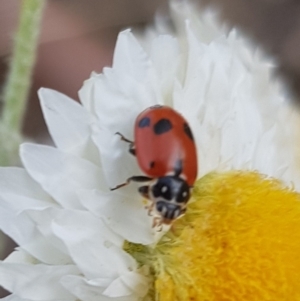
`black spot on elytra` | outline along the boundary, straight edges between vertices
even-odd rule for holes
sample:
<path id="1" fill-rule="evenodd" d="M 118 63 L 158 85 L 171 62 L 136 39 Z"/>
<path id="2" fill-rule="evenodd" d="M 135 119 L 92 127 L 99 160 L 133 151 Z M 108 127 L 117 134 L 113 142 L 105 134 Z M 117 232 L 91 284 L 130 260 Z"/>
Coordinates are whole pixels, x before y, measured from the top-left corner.
<path id="1" fill-rule="evenodd" d="M 183 125 L 185 134 L 193 141 L 194 141 L 194 138 L 190 128 L 188 124 L 187 123 L 183 123 L 185 124 Z"/>
<path id="2" fill-rule="evenodd" d="M 154 133 L 158 135 L 165 133 L 171 130 L 172 129 L 172 125 L 169 119 L 163 119 L 165 118 L 161 119 L 156 123 L 155 124 L 153 128 L 154 129 Z"/>
<path id="3" fill-rule="evenodd" d="M 139 121 L 138 126 L 140 128 L 149 127 L 150 125 L 150 119 L 149 117 L 145 117 L 143 118 Z"/>
<path id="4" fill-rule="evenodd" d="M 150 168 L 154 168 L 155 164 L 155 161 L 151 161 L 149 165 Z"/>

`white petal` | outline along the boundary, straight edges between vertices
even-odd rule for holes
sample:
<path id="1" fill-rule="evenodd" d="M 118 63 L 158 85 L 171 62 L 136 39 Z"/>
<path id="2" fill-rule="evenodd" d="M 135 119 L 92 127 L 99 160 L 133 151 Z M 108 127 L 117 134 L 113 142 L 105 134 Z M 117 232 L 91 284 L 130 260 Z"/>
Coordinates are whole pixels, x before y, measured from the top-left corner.
<path id="1" fill-rule="evenodd" d="M 53 265 L 60 264 L 67 264 L 72 263 L 72 261 L 68 255 L 60 251 L 60 248 L 59 248 L 46 238 L 42 236 L 41 236 L 36 239 L 37 240 L 32 240 L 32 242 L 25 244 L 21 245 L 27 252 L 31 254 L 41 262 L 44 263 Z"/>
<path id="2" fill-rule="evenodd" d="M 113 298 L 115 298 L 123 296 L 128 296 L 132 295 L 132 291 L 128 288 L 120 278 L 118 278 L 113 281 L 112 282 L 109 287 L 104 290 L 103 295 Z"/>
<path id="3" fill-rule="evenodd" d="M 63 152 L 48 146 L 40 146 L 32 144 L 23 144 L 21 147 L 21 155 L 22 161 L 29 173 L 43 188 L 46 191 L 59 203 L 66 208 L 82 208 L 78 200 L 76 193 L 76 189 L 107 189 L 103 177 L 101 170 L 95 165 L 90 162 L 75 156 Z"/>
<path id="4" fill-rule="evenodd" d="M 37 260 L 37 259 L 30 255 L 30 254 L 20 247 L 17 247 L 9 256 L 5 258 L 5 262 L 12 263 L 23 263 L 31 264 L 35 264 L 39 263 Z"/>
<path id="5" fill-rule="evenodd" d="M 156 73 L 156 78 L 158 81 L 157 85 L 160 87 L 160 92 L 166 104 L 171 106 L 173 103 L 173 98 L 172 100 L 173 92 L 174 80 L 178 75 L 180 64 L 180 57 L 179 46 L 177 40 L 173 37 L 169 35 L 160 35 L 152 41 L 150 52 L 151 59 L 153 63 Z"/>
<path id="6" fill-rule="evenodd" d="M 19 245 L 30 254 L 38 260 L 49 264 L 53 264 L 69 262 L 66 257 L 61 251 L 57 249 L 57 245 L 52 245 L 50 241 L 41 235 L 37 229 L 34 224 L 28 217 L 26 213 L 18 214 L 14 213 L 11 209 L 7 210 L 2 206 L 0 206 L 0 227 L 3 232 L 9 236 Z"/>
<path id="7" fill-rule="evenodd" d="M 117 298 L 111 298 L 103 295 L 104 288 L 100 285 L 95 284 L 95 280 L 87 280 L 82 277 L 78 276 L 65 276 L 62 280 L 62 284 L 70 291 L 81 300 L 86 301 L 113 301 L 111 300 L 120 301 L 137 301 L 139 300 L 138 296 L 125 296 Z"/>
<path id="8" fill-rule="evenodd" d="M 119 131 L 128 136 L 133 132 L 134 121 L 138 114 L 148 107 L 157 104 L 160 100 L 155 89 L 151 87 L 147 81 L 140 83 L 138 82 L 127 74 L 120 74 L 108 68 L 103 75 L 94 76 L 84 83 L 84 85 L 80 91 L 81 98 L 87 98 L 87 94 L 89 94 L 89 101 L 93 103 L 93 112 L 98 119 L 100 128 L 110 129 L 114 133 Z M 82 100 L 83 103 L 86 107 L 84 100 Z"/>
<path id="9" fill-rule="evenodd" d="M 149 58 L 136 39 L 130 31 L 131 30 L 125 30 L 119 34 L 117 41 L 113 59 L 113 68 L 118 72 L 128 74 L 134 78 L 139 81 L 144 79 L 147 75 L 148 68 L 150 64 Z"/>
<path id="10" fill-rule="evenodd" d="M 72 149 L 88 139 L 90 133 L 89 130 L 89 116 L 86 110 L 84 110 L 82 106 L 70 98 L 63 94 L 51 89 L 42 88 L 38 92 L 40 98 L 42 111 L 50 133 L 57 147 L 62 150 L 66 151 Z"/>
<path id="11" fill-rule="evenodd" d="M 96 127 L 94 130 L 93 138 L 101 153 L 101 160 L 103 168 L 104 175 L 107 182 L 110 188 L 112 188 L 120 184 L 125 182 L 128 178 L 134 175 L 141 175 L 142 173 L 138 166 L 137 161 L 135 157 L 129 153 L 129 144 L 121 140 L 120 136 L 109 130 L 98 130 Z M 132 134 L 128 136 L 128 139 L 132 139 Z M 135 194 L 136 192 L 133 188 L 131 193 Z M 134 186 L 129 185 L 130 189 Z"/>
<path id="12" fill-rule="evenodd" d="M 79 93 L 80 98 L 84 106 L 92 113 L 92 112 L 98 117 L 101 129 L 103 128 L 108 129 L 114 133 L 119 131 L 126 136 L 132 135 L 134 121 L 137 115 L 143 110 L 150 106 L 158 103 L 162 103 L 162 100 L 157 83 L 154 79 L 154 68 L 150 64 L 149 58 L 143 50 L 130 31 L 123 31 L 118 37 L 114 59 L 113 69 L 107 68 L 104 70 L 104 74 L 98 75 L 93 74 L 90 79 L 86 81 Z"/>
<path id="13" fill-rule="evenodd" d="M 36 210 L 49 207 L 50 205 L 44 202 L 16 195 L 12 195 L 6 194 L 7 199 L 0 197 L 0 227 L 2 231 L 12 238 L 18 245 L 22 245 L 23 249 L 42 262 L 53 264 L 68 262 L 70 262 L 64 258 L 66 257 L 62 252 L 57 249 L 57 244 L 53 244 L 41 234 L 26 213 L 28 206 L 30 206 Z"/>
<path id="14" fill-rule="evenodd" d="M 65 263 L 67 264 L 71 262 L 68 255 L 68 251 L 63 242 L 56 236 L 54 234 L 51 227 L 54 220 L 62 214 L 63 210 L 52 208 L 48 208 L 43 210 L 27 210 L 26 213 L 34 223 L 36 228 L 41 234 L 43 238 L 38 240 L 42 242 L 43 240 L 49 244 L 56 247 L 56 252 L 53 252 L 51 247 L 48 252 L 45 249 L 45 254 L 50 253 L 49 255 L 55 260 L 56 256 L 59 261 L 55 261 L 56 264 L 60 264 Z M 52 251 L 53 255 L 51 256 Z M 57 252 L 60 251 L 60 253 Z"/>
<path id="15" fill-rule="evenodd" d="M 95 191 L 82 191 L 79 195 L 82 200 L 82 203 L 92 212 L 103 219 L 111 229 L 129 241 L 137 243 L 141 243 L 147 245 L 153 243 L 155 239 L 154 237 L 156 230 L 152 229 L 152 218 L 148 216 L 147 209 L 145 209 L 145 205 L 140 197 L 136 194 L 128 193 L 128 188 L 126 187 L 114 192 L 106 193 L 94 190 Z"/>
<path id="16" fill-rule="evenodd" d="M 59 266 L 38 265 L 18 264 L 2 262 L 0 265 L 0 283 L 6 290 L 15 292 L 13 293 L 21 298 L 33 300 L 49 300 L 59 299 L 76 300 L 60 283 L 60 279 L 65 275 L 78 275 L 78 269 L 74 266 L 69 265 Z"/>
<path id="17" fill-rule="evenodd" d="M 29 220 L 27 216 L 23 214 L 18 214 L 11 208 L 10 204 L 4 201 L 0 197 L 0 227 L 2 231 L 14 240 L 17 244 L 21 245 L 31 240 L 36 235 L 36 231 L 33 223 Z"/>
<path id="18" fill-rule="evenodd" d="M 80 211 L 77 212 L 64 210 L 61 216 L 57 218 L 53 222 L 52 227 L 54 232 L 66 245 L 72 258 L 84 275 L 89 278 L 93 278 L 102 277 L 106 278 L 113 277 L 125 271 L 131 270 L 136 268 L 136 261 L 124 251 L 122 249 L 123 239 L 115 234 L 102 222 L 89 213 Z"/>
<path id="19" fill-rule="evenodd" d="M 86 111 L 81 105 L 65 95 L 50 89 L 43 88 L 39 90 L 39 96 L 41 100 L 41 105 L 46 122 L 50 133 L 57 147 L 62 150 L 70 152 L 70 153 L 84 158 L 94 163 L 99 164 L 100 160 L 98 152 L 90 137 L 91 134 L 89 126 L 93 116 Z"/>
<path id="20" fill-rule="evenodd" d="M 30 301 L 30 300 L 22 298 L 21 298 L 18 296 L 14 294 L 10 294 L 12 295 L 9 295 L 3 298 L 0 299 L 3 301 Z"/>
<path id="21" fill-rule="evenodd" d="M 28 208 L 40 209 L 54 206 L 58 206 L 41 188 L 28 174 L 25 170 L 18 168 L 0 168 L 0 225 L 1 229 L 15 241 L 18 245 L 27 245 L 26 249 L 34 256 L 41 260 L 45 259 L 43 252 L 39 252 L 38 247 L 41 236 L 36 230 L 34 225 L 22 211 L 26 210 Z M 54 248 L 50 248 L 46 241 L 48 253 Z M 33 244 L 37 245 L 33 249 L 29 246 Z"/>
<path id="22" fill-rule="evenodd" d="M 144 297 L 146 294 L 149 288 L 149 279 L 146 277 L 138 273 L 129 271 L 131 272 L 124 273 L 121 277 L 116 279 L 104 290 L 103 294 L 110 297 L 119 297 L 123 296 L 136 294 L 140 297 Z"/>
<path id="23" fill-rule="evenodd" d="M 225 26 L 218 23 L 218 15 L 215 9 L 211 10 L 207 9 L 199 14 L 199 8 L 197 3 L 177 1 L 171 1 L 170 4 L 172 16 L 173 21 L 177 31 L 179 32 L 179 36 L 184 29 L 186 21 L 191 21 L 194 30 L 197 32 L 199 40 L 206 44 L 210 43 L 212 40 L 216 39 L 227 32 Z"/>
<path id="24" fill-rule="evenodd" d="M 26 199 L 32 202 L 35 200 L 38 203 L 39 200 L 41 205 L 43 201 L 45 205 L 48 203 L 51 205 L 55 205 L 55 204 L 49 195 L 41 188 L 37 182 L 35 182 L 23 168 L 11 167 L 0 167 L 0 196 L 2 197 L 8 195 L 13 199 L 13 195 L 20 197 L 24 200 Z M 33 203 L 24 205 L 24 201 L 18 202 L 15 206 L 21 210 L 22 210 L 21 205 L 24 209 L 26 206 L 30 207 L 35 205 L 31 204 Z"/>

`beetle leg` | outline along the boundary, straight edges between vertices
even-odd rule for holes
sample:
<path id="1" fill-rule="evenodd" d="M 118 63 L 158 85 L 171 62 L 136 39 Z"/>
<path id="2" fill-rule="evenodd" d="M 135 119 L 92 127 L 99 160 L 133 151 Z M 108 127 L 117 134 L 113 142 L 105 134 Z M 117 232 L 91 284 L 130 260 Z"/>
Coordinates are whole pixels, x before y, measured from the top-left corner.
<path id="1" fill-rule="evenodd" d="M 133 155 L 134 156 L 136 156 L 136 150 L 133 145 L 130 145 L 129 149 L 129 153 Z"/>
<path id="2" fill-rule="evenodd" d="M 145 206 L 145 210 L 146 208 L 148 211 L 148 216 L 152 216 L 152 214 L 154 206 L 154 202 L 152 202 L 151 205 Z"/>
<path id="3" fill-rule="evenodd" d="M 139 193 L 144 197 L 148 199 L 149 199 L 149 186 L 145 185 L 146 186 L 142 186 L 138 188 Z"/>
<path id="4" fill-rule="evenodd" d="M 187 209 L 188 208 L 182 208 L 180 212 L 180 215 L 182 215 L 186 213 Z"/>
<path id="5" fill-rule="evenodd" d="M 127 185 L 132 181 L 139 182 L 148 182 L 152 180 L 152 178 L 144 176 L 133 176 L 129 178 L 128 178 L 125 183 L 120 184 L 113 188 L 110 188 L 111 191 L 118 189 Z"/>
<path id="6" fill-rule="evenodd" d="M 129 153 L 130 153 L 135 156 L 136 154 L 135 146 L 133 141 L 130 140 L 123 136 L 120 132 L 116 132 L 115 134 L 120 136 L 122 141 L 124 141 L 128 143 L 129 143 Z"/>
<path id="7" fill-rule="evenodd" d="M 156 228 L 159 227 L 157 230 L 157 232 L 161 232 L 163 227 L 162 224 L 162 218 L 160 217 L 155 217 L 153 220 L 152 228 Z"/>
<path id="8" fill-rule="evenodd" d="M 134 142 L 130 140 L 123 136 L 120 132 L 116 132 L 115 134 L 120 136 L 122 141 L 124 141 L 131 144 L 134 144 Z"/>

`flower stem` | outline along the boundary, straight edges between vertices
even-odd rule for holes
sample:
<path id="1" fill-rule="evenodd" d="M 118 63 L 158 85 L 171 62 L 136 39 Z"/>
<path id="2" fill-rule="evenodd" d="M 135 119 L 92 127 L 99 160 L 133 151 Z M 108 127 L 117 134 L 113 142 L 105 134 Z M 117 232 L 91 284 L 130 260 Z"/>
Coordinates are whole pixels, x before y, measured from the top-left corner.
<path id="1" fill-rule="evenodd" d="M 6 86 L 4 90 L 4 105 L 0 128 L 0 165 L 7 165 L 12 163 L 11 160 L 16 161 L 16 155 L 18 150 L 18 146 L 21 140 L 21 130 L 26 104 L 31 82 L 31 76 L 35 61 L 38 38 L 40 30 L 40 23 L 45 3 L 45 0 L 22 0 L 20 22 L 16 34 L 15 41 L 10 69 Z"/>

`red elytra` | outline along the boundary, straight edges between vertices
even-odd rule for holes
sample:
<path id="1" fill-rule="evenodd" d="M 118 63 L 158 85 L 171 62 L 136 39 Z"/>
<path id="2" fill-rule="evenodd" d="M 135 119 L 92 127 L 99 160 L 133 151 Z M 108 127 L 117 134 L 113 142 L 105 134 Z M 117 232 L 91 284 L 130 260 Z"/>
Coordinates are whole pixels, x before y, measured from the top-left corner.
<path id="1" fill-rule="evenodd" d="M 150 177 L 156 178 L 174 173 L 181 163 L 181 171 L 180 176 L 187 182 L 189 186 L 192 186 L 197 176 L 197 153 L 193 135 L 187 122 L 183 116 L 170 107 L 164 106 L 153 106 L 140 113 L 136 119 L 134 130 L 134 136 L 135 140 L 134 145 L 138 163 L 142 171 Z"/>
<path id="2" fill-rule="evenodd" d="M 138 163 L 141 169 L 147 176 L 133 176 L 129 178 L 123 183 L 118 185 L 110 190 L 115 190 L 128 185 L 131 181 L 142 182 L 147 182 L 149 183 L 138 188 L 140 194 L 148 199 L 152 202 L 150 206 L 147 206 L 149 216 L 154 209 L 159 216 L 154 218 L 153 223 L 153 227 L 171 223 L 186 212 L 191 190 L 197 175 L 197 155 L 196 148 L 192 133 L 186 120 L 180 114 L 170 107 L 157 105 L 149 108 L 140 113 L 136 118 L 134 130 L 135 142 L 131 141 L 124 137 L 121 133 L 117 133 L 123 141 L 129 143 L 129 152 L 137 157 Z"/>

